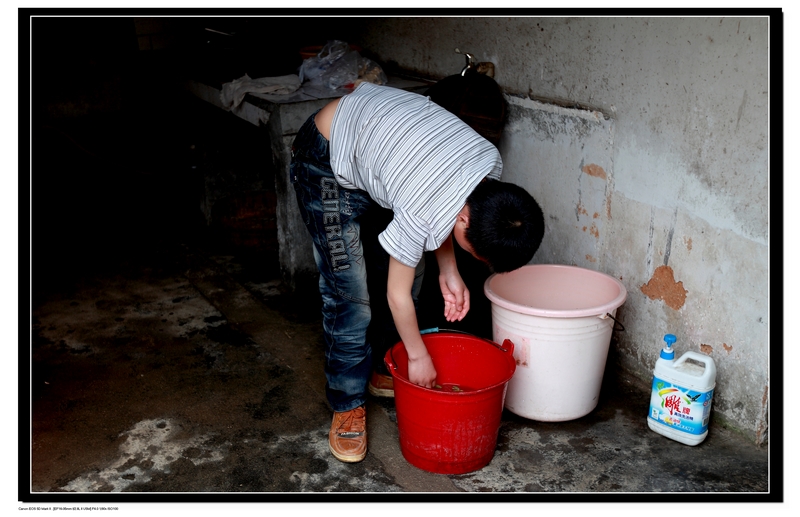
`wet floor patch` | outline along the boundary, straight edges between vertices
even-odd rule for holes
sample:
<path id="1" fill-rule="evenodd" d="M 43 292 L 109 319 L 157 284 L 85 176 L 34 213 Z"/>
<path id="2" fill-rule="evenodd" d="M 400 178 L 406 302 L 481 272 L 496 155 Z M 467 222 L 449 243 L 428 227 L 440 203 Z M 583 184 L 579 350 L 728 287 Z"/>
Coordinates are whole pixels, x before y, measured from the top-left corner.
<path id="1" fill-rule="evenodd" d="M 217 447 L 208 447 L 209 437 L 204 435 L 181 437 L 182 427 L 179 423 L 166 419 L 139 421 L 133 428 L 123 433 L 125 441 L 119 448 L 120 456 L 111 464 L 99 471 L 88 472 L 72 480 L 60 488 L 66 492 L 120 492 L 135 484 L 148 483 L 157 474 L 169 474 L 173 463 L 182 459 L 187 460 L 196 466 L 208 462 L 219 462 L 224 458 L 224 452 Z"/>
<path id="2" fill-rule="evenodd" d="M 218 456 L 199 446 L 199 442 L 183 443 L 188 439 L 165 434 L 167 429 L 209 439 L 218 448 L 243 428 L 252 427 L 257 432 L 271 432 L 269 416 L 289 409 L 275 404 L 279 390 L 292 384 L 286 380 L 292 371 L 279 362 L 266 347 L 230 324 L 224 315 L 205 299 L 182 274 L 161 275 L 148 271 L 129 276 L 100 276 L 77 283 L 69 293 L 52 295 L 35 307 L 31 331 L 32 490 L 41 492 L 66 490 L 115 491 L 138 490 L 183 471 L 188 477 L 206 467 L 200 459 Z M 139 461 L 121 449 L 136 440 L 140 443 L 147 429 L 151 440 L 163 437 L 163 447 L 187 447 L 180 455 L 176 450 Z M 168 469 L 156 467 L 168 456 L 175 459 Z M 204 489 L 201 478 L 197 480 L 199 491 Z"/>
<path id="3" fill-rule="evenodd" d="M 369 458 L 362 462 L 353 464 L 343 463 L 333 457 L 328 448 L 328 427 L 311 432 L 294 435 L 282 436 L 272 447 L 272 454 L 280 455 L 286 452 L 313 459 L 314 469 L 298 469 L 291 472 L 289 479 L 293 491 L 308 492 L 398 492 L 403 490 L 376 465 L 373 458 Z"/>

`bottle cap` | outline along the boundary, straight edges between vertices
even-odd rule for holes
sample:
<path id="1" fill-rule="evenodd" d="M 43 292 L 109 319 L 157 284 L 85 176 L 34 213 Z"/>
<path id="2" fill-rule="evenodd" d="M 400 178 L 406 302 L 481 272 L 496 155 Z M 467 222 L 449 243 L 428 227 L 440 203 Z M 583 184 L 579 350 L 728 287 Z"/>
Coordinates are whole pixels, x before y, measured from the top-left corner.
<path id="1" fill-rule="evenodd" d="M 664 340 L 666 343 L 666 347 L 661 351 L 660 356 L 663 359 L 670 360 L 674 360 L 674 351 L 672 350 L 672 346 L 676 341 L 676 336 L 671 334 L 667 334 L 664 336 Z"/>

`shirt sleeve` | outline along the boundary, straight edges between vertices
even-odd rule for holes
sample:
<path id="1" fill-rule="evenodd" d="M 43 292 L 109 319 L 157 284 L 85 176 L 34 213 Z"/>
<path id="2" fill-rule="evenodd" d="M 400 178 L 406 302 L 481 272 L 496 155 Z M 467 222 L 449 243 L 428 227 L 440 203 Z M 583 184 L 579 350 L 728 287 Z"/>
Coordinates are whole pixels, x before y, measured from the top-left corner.
<path id="1" fill-rule="evenodd" d="M 394 212 L 394 218 L 384 231 L 378 237 L 381 245 L 388 254 L 403 264 L 410 267 L 416 267 L 422 257 L 427 245 L 434 244 L 434 249 L 439 246 L 433 243 L 429 225 L 422 220 L 397 208 Z"/>
<path id="2" fill-rule="evenodd" d="M 498 162 L 492 170 L 486 177 L 490 179 L 501 180 L 503 165 L 501 160 L 498 156 Z"/>

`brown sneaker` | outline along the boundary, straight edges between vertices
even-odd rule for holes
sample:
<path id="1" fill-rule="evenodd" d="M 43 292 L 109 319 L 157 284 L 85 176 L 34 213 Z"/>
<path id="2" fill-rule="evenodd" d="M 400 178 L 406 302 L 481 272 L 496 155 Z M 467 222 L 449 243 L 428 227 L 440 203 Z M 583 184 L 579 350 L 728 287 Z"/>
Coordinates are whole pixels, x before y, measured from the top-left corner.
<path id="1" fill-rule="evenodd" d="M 394 397 L 393 380 L 391 376 L 378 373 L 373 371 L 369 382 L 368 389 L 370 394 L 376 397 Z"/>
<path id="2" fill-rule="evenodd" d="M 329 435 L 329 449 L 336 458 L 343 462 L 359 462 L 365 458 L 367 451 L 366 414 L 365 406 L 361 406 L 352 410 L 341 412 L 334 412 L 333 419 Z"/>

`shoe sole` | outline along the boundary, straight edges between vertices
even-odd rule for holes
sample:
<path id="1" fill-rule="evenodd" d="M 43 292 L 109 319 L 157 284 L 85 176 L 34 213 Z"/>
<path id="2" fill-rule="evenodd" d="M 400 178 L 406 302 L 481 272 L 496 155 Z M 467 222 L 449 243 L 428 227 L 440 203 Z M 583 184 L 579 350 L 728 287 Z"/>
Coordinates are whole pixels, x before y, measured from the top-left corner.
<path id="1" fill-rule="evenodd" d="M 362 461 L 366 455 L 366 451 L 362 454 L 358 456 L 346 456 L 338 453 L 331 447 L 329 442 L 329 449 L 333 456 L 340 461 L 347 463 L 354 463 Z"/>
<path id="2" fill-rule="evenodd" d="M 369 385 L 368 390 L 370 394 L 376 397 L 394 398 L 395 394 L 393 389 L 380 389 Z"/>

